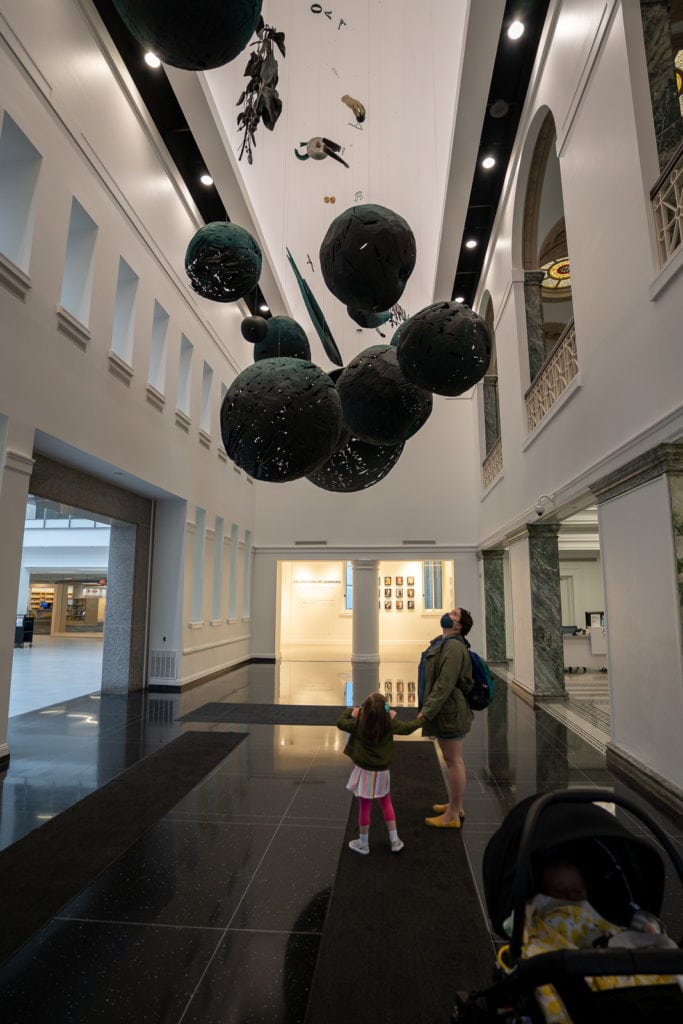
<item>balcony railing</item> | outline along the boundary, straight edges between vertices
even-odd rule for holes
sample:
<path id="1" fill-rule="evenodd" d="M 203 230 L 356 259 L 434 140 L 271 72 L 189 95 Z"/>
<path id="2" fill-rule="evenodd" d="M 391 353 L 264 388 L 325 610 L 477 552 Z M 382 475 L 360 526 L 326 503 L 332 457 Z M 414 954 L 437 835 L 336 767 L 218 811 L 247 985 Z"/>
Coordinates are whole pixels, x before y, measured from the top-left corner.
<path id="1" fill-rule="evenodd" d="M 683 143 L 681 143 L 650 192 L 655 222 L 660 263 L 662 266 L 681 244 L 683 229 Z"/>
<path id="2" fill-rule="evenodd" d="M 574 322 L 573 318 L 566 326 L 560 337 L 551 351 L 525 395 L 527 418 L 527 428 L 530 433 L 540 422 L 556 402 L 578 372 L 578 365 Z"/>
<path id="3" fill-rule="evenodd" d="M 493 482 L 502 472 L 503 467 L 502 446 L 502 442 L 500 437 L 498 437 L 482 464 L 483 482 L 484 489 L 488 488 Z"/>

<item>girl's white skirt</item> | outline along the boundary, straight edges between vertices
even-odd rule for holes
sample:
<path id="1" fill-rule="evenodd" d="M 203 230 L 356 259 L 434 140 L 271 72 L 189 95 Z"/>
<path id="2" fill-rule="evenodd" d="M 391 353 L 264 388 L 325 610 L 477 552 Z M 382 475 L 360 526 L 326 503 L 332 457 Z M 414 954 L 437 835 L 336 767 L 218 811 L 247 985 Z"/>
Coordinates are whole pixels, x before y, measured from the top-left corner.
<path id="1" fill-rule="evenodd" d="M 390 792 L 390 770 L 373 771 L 354 766 L 346 786 L 357 797 L 372 799 L 381 797 Z"/>

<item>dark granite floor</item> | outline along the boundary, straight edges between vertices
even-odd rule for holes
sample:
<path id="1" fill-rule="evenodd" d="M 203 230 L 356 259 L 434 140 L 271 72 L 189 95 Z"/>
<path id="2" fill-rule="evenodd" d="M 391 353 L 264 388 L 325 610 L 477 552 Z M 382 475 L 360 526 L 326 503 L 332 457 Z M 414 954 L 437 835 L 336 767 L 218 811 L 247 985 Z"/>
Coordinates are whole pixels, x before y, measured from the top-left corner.
<path id="1" fill-rule="evenodd" d="M 351 798 L 345 786 L 350 764 L 342 754 L 344 736 L 331 725 L 242 725 L 179 720 L 209 702 L 340 705 L 353 698 L 346 667 L 305 663 L 306 687 L 297 692 L 297 666 L 252 665 L 177 697 L 162 695 L 101 696 L 98 692 L 10 718 L 11 764 L 0 778 L 0 848 L 5 848 L 188 729 L 248 732 L 246 739 L 211 773 L 82 891 L 75 892 L 56 917 L 0 967 L 2 1018 L 6 1023 L 95 1021 L 224 1024 L 295 1024 L 302 1021 L 331 887 L 340 854 Z M 468 780 L 463 836 L 472 870 L 481 892 L 481 859 L 487 840 L 516 801 L 540 789 L 586 786 L 609 787 L 644 803 L 609 773 L 601 752 L 544 711 L 532 709 L 501 684 L 494 707 L 479 715 L 465 745 Z M 670 932 L 679 938 L 683 927 L 681 896 L 670 879 L 662 914 Z M 682 832 L 654 810 L 652 814 L 683 851 Z M 402 853 L 410 885 L 410 848 Z M 400 742 L 427 742 L 416 735 Z M 416 985 L 416 1016 L 419 1020 L 419 989 Z"/>

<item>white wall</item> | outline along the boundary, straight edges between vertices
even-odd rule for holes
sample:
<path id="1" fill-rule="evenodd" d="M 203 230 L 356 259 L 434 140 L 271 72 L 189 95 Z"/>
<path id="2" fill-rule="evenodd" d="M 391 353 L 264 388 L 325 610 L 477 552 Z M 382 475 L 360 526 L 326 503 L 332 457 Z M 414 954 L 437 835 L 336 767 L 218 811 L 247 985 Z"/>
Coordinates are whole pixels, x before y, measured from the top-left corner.
<path id="1" fill-rule="evenodd" d="M 671 518 L 671 501 L 668 482 L 664 476 L 603 503 L 599 508 L 608 613 L 608 646 L 610 675 L 614 682 L 611 691 L 613 740 L 618 747 L 683 789 L 683 762 L 680 755 L 680 735 L 683 718 L 682 649 L 679 585 Z M 647 540 L 642 537 L 646 528 Z"/>

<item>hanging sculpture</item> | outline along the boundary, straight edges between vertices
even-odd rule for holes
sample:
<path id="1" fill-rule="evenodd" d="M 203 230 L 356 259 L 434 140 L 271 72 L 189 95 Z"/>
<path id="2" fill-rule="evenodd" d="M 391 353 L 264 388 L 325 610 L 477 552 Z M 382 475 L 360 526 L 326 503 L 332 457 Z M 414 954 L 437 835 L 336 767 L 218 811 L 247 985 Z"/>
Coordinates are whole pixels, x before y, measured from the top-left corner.
<path id="1" fill-rule="evenodd" d="M 268 323 L 265 318 L 258 316 L 252 316 L 244 318 L 241 322 L 240 327 L 241 333 L 245 340 L 254 344 L 262 340 L 266 337 L 268 330 Z"/>
<path id="2" fill-rule="evenodd" d="M 324 137 L 313 137 L 306 142 L 299 143 L 299 147 L 295 148 L 295 156 L 300 160 L 306 160 L 310 158 L 314 160 L 321 160 L 328 156 L 339 162 L 348 168 L 348 163 L 339 155 L 342 149 L 342 146 Z M 302 147 L 306 148 L 305 154 L 298 153 L 298 149 Z"/>
<path id="3" fill-rule="evenodd" d="M 385 312 L 398 301 L 414 268 L 416 259 L 416 245 L 412 230 L 402 217 L 388 208 L 372 204 L 365 204 L 348 208 L 331 222 L 320 248 L 320 266 L 325 283 L 331 292 L 344 304 L 359 312 Z"/>
<path id="4" fill-rule="evenodd" d="M 415 434 L 426 421 L 432 410 L 432 397 L 429 392 L 411 383 L 404 375 L 398 363 L 396 350 L 388 345 L 375 345 L 364 350 L 348 364 L 339 377 L 336 385 L 341 402 L 345 427 L 356 437 L 368 443 L 378 445 L 397 445 Z"/>
<path id="5" fill-rule="evenodd" d="M 162 3 L 158 0 L 113 0 L 114 5 L 130 32 L 141 45 L 155 53 L 161 61 L 176 68 L 199 71 L 221 66 L 233 60 L 247 45 L 259 22 L 262 4 L 261 0 L 233 0 L 229 3 L 217 3 L 213 0 L 168 0 Z"/>
<path id="6" fill-rule="evenodd" d="M 271 482 L 286 482 L 308 475 L 327 460 L 337 445 L 342 428 L 341 404 L 334 383 L 329 376 L 309 361 L 289 358 L 268 358 L 253 364 L 240 373 L 228 390 L 222 403 L 220 417 L 223 444 L 230 459 L 254 479 Z"/>
<path id="7" fill-rule="evenodd" d="M 277 89 L 278 81 L 278 65 L 273 46 L 275 45 L 284 58 L 285 54 L 285 34 L 268 25 L 264 25 L 261 18 L 257 30 L 258 43 L 252 44 L 257 47 L 251 54 L 244 73 L 250 80 L 238 99 L 236 106 L 244 105 L 244 109 L 237 115 L 237 127 L 244 135 L 238 156 L 239 161 L 246 152 L 249 165 L 253 163 L 253 149 L 256 145 L 255 134 L 260 122 L 271 132 L 282 112 L 282 103 Z"/>
<path id="8" fill-rule="evenodd" d="M 392 446 L 367 443 L 351 435 L 345 434 L 345 444 L 332 453 L 328 460 L 312 473 L 307 475 L 307 479 L 319 488 L 335 492 L 350 493 L 369 488 L 384 478 L 396 464 L 404 448 L 404 443 Z"/>
<path id="9" fill-rule="evenodd" d="M 343 366 L 343 360 L 321 309 L 307 282 L 300 273 L 291 253 L 287 247 L 286 254 L 298 284 L 307 310 L 325 351 L 329 359 L 338 366 Z"/>
<path id="10" fill-rule="evenodd" d="M 255 239 L 243 228 L 230 222 L 217 221 L 207 224 L 196 232 L 189 244 L 185 256 L 185 268 L 193 289 L 203 297 L 222 302 L 231 302 L 246 296 L 256 285 L 260 276 L 262 264 L 261 250 Z"/>
<path id="11" fill-rule="evenodd" d="M 376 328 L 390 320 L 392 315 L 390 311 L 380 312 L 365 312 L 353 309 L 347 306 L 347 315 L 362 328 Z"/>
<path id="12" fill-rule="evenodd" d="M 342 102 L 346 104 L 350 108 L 359 124 L 363 123 L 365 121 L 366 113 L 366 107 L 359 101 L 347 94 L 346 94 L 341 97 Z"/>
<path id="13" fill-rule="evenodd" d="M 396 347 L 398 363 L 406 377 L 416 385 L 440 395 L 458 396 L 482 379 L 489 367 L 492 345 L 490 334 L 484 320 L 472 310 L 460 303 L 452 302 L 440 302 L 426 307 L 402 323 L 396 333 L 400 334 Z"/>
<path id="14" fill-rule="evenodd" d="M 272 316 L 266 323 L 266 335 L 257 341 L 254 352 L 254 361 L 276 357 L 286 357 L 310 360 L 311 354 L 309 341 L 303 328 L 294 320 L 286 316 Z"/>

